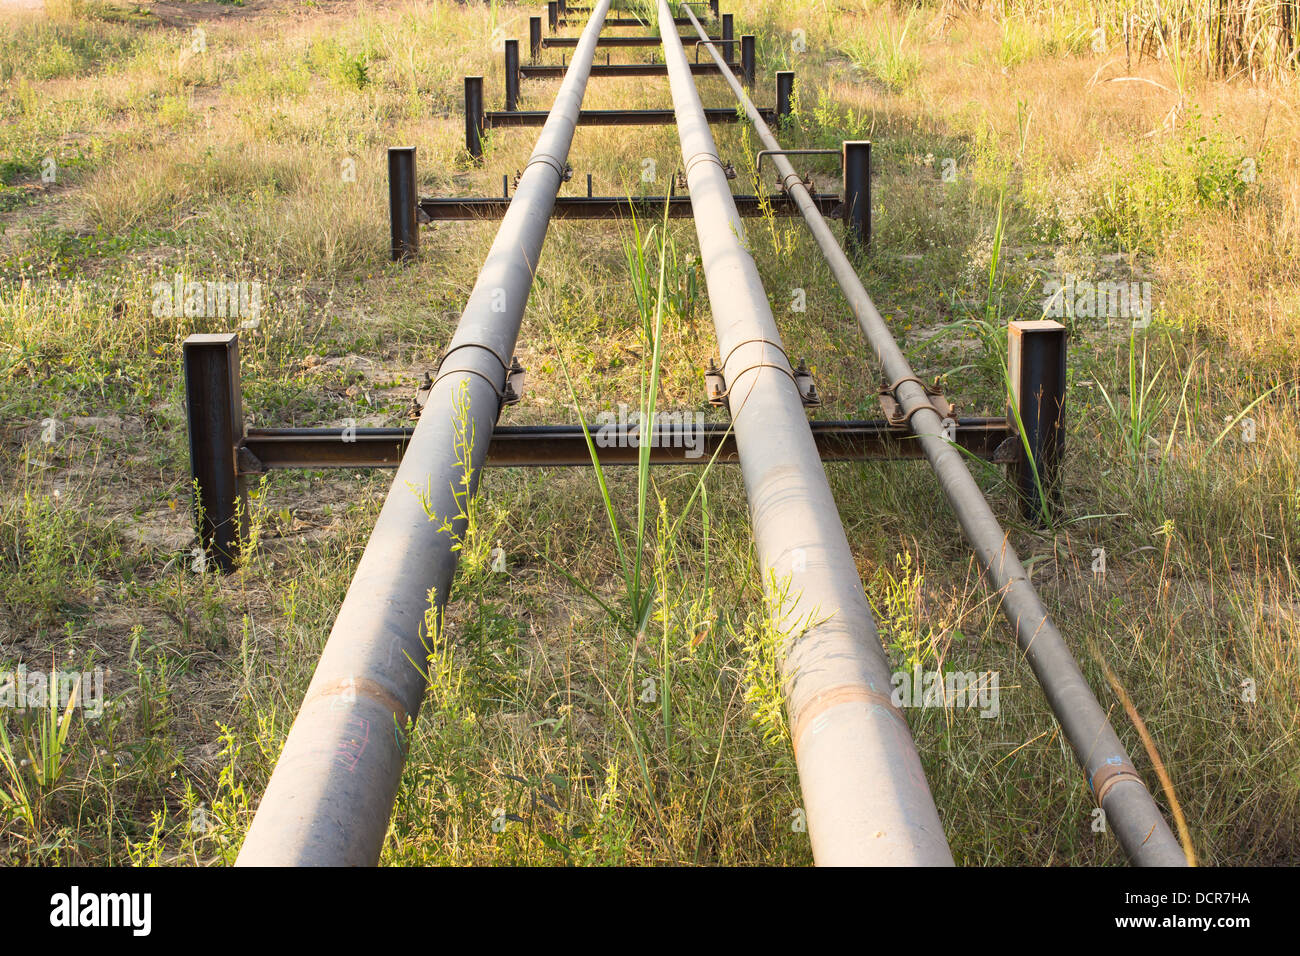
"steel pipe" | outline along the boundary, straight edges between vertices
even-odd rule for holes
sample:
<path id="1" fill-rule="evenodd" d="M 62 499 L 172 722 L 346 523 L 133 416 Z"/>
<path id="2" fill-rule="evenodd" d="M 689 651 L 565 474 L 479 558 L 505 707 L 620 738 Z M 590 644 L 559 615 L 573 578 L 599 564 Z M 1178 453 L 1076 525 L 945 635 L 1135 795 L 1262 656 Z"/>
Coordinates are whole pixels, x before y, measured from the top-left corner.
<path id="1" fill-rule="evenodd" d="M 464 511 L 477 485 L 505 385 L 505 365 L 511 358 L 576 125 L 577 116 L 609 0 L 598 0 L 545 125 L 475 284 L 323 652 L 237 861 L 241 865 L 374 865 L 380 856 L 405 756 L 405 739 L 427 687 L 426 662 L 430 649 L 426 621 L 440 622 L 456 565 L 455 536 L 465 531 Z"/>
<path id="2" fill-rule="evenodd" d="M 893 392 L 905 411 L 911 414 L 910 423 L 967 538 L 994 589 L 1001 594 L 1001 611 L 1016 632 L 1016 637 L 1084 771 L 1097 803 L 1105 810 L 1107 822 L 1130 860 L 1137 865 L 1184 866 L 1187 858 L 1132 763 L 1054 623 L 1049 616 L 1016 553 L 956 448 L 943 437 L 940 419 L 856 273 L 792 166 L 780 155 L 774 161 L 787 189 L 795 198 L 808 225 L 889 381 L 898 384 Z M 781 147 L 712 43 L 707 47 L 764 145 L 773 150 Z M 700 22 L 685 8 L 697 31 L 704 35 Z"/>
<path id="3" fill-rule="evenodd" d="M 891 675 L 818 452 L 755 263 L 743 246 L 744 232 L 679 37 L 672 30 L 664 33 L 664 49 L 687 181 L 715 325 L 760 566 L 783 642 L 781 653 L 784 690 L 814 856 L 819 864 L 951 865 L 952 859 L 906 720 L 890 701 Z M 659 0 L 661 22 L 671 15 L 667 0 Z"/>

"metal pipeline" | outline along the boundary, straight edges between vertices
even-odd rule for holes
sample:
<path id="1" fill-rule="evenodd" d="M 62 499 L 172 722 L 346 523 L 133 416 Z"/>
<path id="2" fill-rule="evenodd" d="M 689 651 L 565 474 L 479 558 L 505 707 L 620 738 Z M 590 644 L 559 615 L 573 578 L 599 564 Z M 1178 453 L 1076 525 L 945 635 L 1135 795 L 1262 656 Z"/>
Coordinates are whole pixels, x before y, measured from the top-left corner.
<path id="1" fill-rule="evenodd" d="M 796 202 L 889 381 L 897 384 L 893 393 L 910 417 L 910 424 L 991 585 L 1002 594 L 1001 608 L 1088 778 L 1089 785 L 1108 822 L 1129 859 L 1136 865 L 1183 866 L 1187 862 L 1183 851 L 1138 774 L 1063 639 L 1037 595 L 1020 560 L 954 445 L 943 437 L 941 421 L 841 247 L 790 163 L 780 154 L 772 156 L 784 188 Z M 767 150 L 777 150 L 781 147 L 712 42 L 704 42 Z M 703 41 L 709 38 L 688 6 L 685 10 Z"/>
<path id="2" fill-rule="evenodd" d="M 439 618 L 448 596 L 457 560 L 454 537 L 465 530 L 464 507 L 475 492 L 499 409 L 510 361 L 564 168 L 609 0 L 598 0 L 468 301 L 267 788 L 236 863 L 240 865 L 374 865 L 380 854 L 405 757 L 404 735 L 426 692 L 427 613 L 432 605 Z"/>
<path id="3" fill-rule="evenodd" d="M 821 865 L 951 865 L 953 861 L 905 718 L 891 703 L 891 675 L 805 413 L 757 268 L 741 243 L 744 232 L 677 32 L 663 31 L 663 43 L 684 164 L 751 515 L 756 550 L 782 638 L 782 672 L 788 714 L 814 856 Z M 667 0 L 659 0 L 660 23 L 671 20 Z"/>

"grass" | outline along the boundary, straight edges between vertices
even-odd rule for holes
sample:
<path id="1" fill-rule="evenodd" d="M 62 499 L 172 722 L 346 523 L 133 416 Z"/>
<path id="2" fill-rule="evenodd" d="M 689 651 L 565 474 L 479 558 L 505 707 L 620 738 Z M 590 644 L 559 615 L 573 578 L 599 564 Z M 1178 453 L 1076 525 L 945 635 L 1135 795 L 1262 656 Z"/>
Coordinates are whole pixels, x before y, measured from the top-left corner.
<path id="1" fill-rule="evenodd" d="M 105 716 L 0 713 L 0 860 L 28 864 L 228 864 L 238 849 L 389 484 L 388 473 L 277 472 L 253 496 L 260 539 L 229 578 L 195 570 L 179 359 L 186 334 L 229 329 L 231 319 L 154 314 L 150 287 L 162 278 L 261 281 L 262 323 L 240 334 L 245 417 L 261 426 L 396 425 L 450 335 L 494 231 L 490 222 L 427 226 L 417 264 L 388 263 L 384 148 L 415 143 L 422 195 L 493 195 L 533 148 L 528 131 L 496 131 L 481 168 L 464 154 L 460 77 L 486 75 L 490 102 L 502 94 L 491 29 L 522 37 L 525 9 L 418 2 L 298 12 L 223 6 L 230 18 L 203 20 L 207 52 L 189 56 L 191 29 L 77 9 L 0 30 L 0 667 L 107 668 Z M 963 414 L 1003 413 L 1005 322 L 1042 316 L 1045 279 L 1150 281 L 1156 321 L 1137 331 L 1125 316 L 1071 314 L 1064 513 L 1048 527 L 1024 527 L 997 471 L 976 473 L 1156 799 L 1168 799 L 1126 707 L 1131 703 L 1162 759 L 1198 859 L 1209 864 L 1292 863 L 1300 853 L 1295 640 L 1300 484 L 1296 419 L 1300 321 L 1300 157 L 1294 72 L 1277 58 L 1275 21 L 1246 21 L 1248 58 L 1192 26 L 1197 5 L 1165 5 L 1165 33 L 1151 33 L 1154 5 L 1137 4 L 1126 57 L 1121 6 L 1096 8 L 1108 42 L 1097 52 L 1083 7 L 753 3 L 735 6 L 737 32 L 759 33 L 759 103 L 776 67 L 798 71 L 797 110 L 781 138 L 792 149 L 871 138 L 877 171 L 875 249 L 863 279 L 923 379 L 940 378 Z M 737 468 L 593 467 L 488 472 L 440 637 L 383 859 L 388 864 L 810 863 L 774 657 L 777 640 L 756 568 Z M 956 858 L 962 863 L 1119 864 L 1123 858 L 1111 835 L 1094 833 L 1088 793 L 1045 701 L 978 576 L 934 481 L 922 464 L 828 465 L 847 536 L 895 666 L 1001 673 L 1000 717 L 916 709 L 907 715 Z M 588 420 L 620 403 L 708 412 L 701 374 L 715 348 L 690 222 L 552 223 L 519 343 L 529 389 L 506 424 Z M 792 358 L 808 357 L 829 418 L 878 417 L 874 370 L 814 245 L 798 221 L 767 217 L 747 232 Z M 615 196 L 653 159 L 662 193 L 681 155 L 673 129 L 581 127 L 569 161 Z M 614 80 L 590 83 L 586 108 L 663 106 L 664 83 Z M 722 158 L 748 170 L 756 145 L 741 124 L 715 127 Z M 838 187 L 831 163 L 795 162 L 827 192 Z M 522 107 L 545 108 L 557 84 L 527 82 Z M 58 781 L 44 786 L 36 770 L 58 740 Z M 701 81 L 707 106 L 731 105 L 722 89 Z"/>
<path id="2" fill-rule="evenodd" d="M 1117 58 L 1121 51 L 1127 68 L 1147 58 L 1167 60 L 1181 87 L 1192 69 L 1220 78 L 1275 78 L 1295 69 L 1300 59 L 1300 21 L 1293 0 L 1224 5 L 1207 0 L 1140 0 L 1136 3 L 1048 3 L 1041 0 L 959 0 L 940 5 L 947 11 L 987 10 L 1001 20 L 1004 40 L 999 51 L 1003 66 L 1011 67 L 1034 55 L 1091 52 Z"/>
<path id="3" fill-rule="evenodd" d="M 908 35 L 915 27 L 914 17 L 910 12 L 901 24 L 888 20 L 878 27 L 874 37 L 852 31 L 841 42 L 842 48 L 856 66 L 890 88 L 902 88 L 920 70 L 920 57 L 908 47 Z"/>
<path id="4" fill-rule="evenodd" d="M 1127 389 L 1128 401 L 1123 404 L 1118 398 L 1113 399 L 1103 384 L 1098 386 L 1122 440 L 1131 465 L 1139 469 L 1149 458 L 1148 440 L 1155 441 L 1151 433 L 1156 422 L 1161 420 L 1169 397 L 1159 390 L 1163 364 L 1152 371 L 1148 368 L 1148 340 L 1144 336 L 1141 345 L 1142 352 L 1140 361 L 1137 354 L 1137 334 L 1130 333 L 1128 352 L 1129 356 Z"/>

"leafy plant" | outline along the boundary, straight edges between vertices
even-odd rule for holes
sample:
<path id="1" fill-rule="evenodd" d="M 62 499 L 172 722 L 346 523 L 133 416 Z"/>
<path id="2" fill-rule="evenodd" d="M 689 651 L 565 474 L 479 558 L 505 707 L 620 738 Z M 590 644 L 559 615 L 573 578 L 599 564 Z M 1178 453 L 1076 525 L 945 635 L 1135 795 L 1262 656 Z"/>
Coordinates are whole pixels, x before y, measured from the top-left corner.
<path id="1" fill-rule="evenodd" d="M 1122 248 L 1155 253 L 1168 235 L 1175 234 L 1188 215 L 1198 208 L 1232 207 L 1258 193 L 1255 176 L 1246 159 L 1256 163 L 1256 157 L 1244 157 L 1244 148 L 1215 126 L 1205 129 L 1198 115 L 1190 111 L 1181 134 L 1171 140 L 1155 157 L 1144 155 L 1112 159 L 1094 197 L 1090 231 L 1100 239 L 1117 241 Z"/>
<path id="2" fill-rule="evenodd" d="M 30 744 L 28 736 L 24 735 L 24 742 L 37 784 L 47 792 L 58 783 L 70 759 L 66 744 L 72 721 L 72 717 L 79 701 L 80 675 L 74 681 L 61 717 L 59 713 L 60 683 L 59 673 L 52 665 L 49 677 L 49 685 L 45 708 L 38 712 L 35 729 L 35 745 Z"/>
<path id="3" fill-rule="evenodd" d="M 679 319 L 688 321 L 693 317 L 696 303 L 701 287 L 702 269 L 699 256 L 679 257 L 676 245 L 671 236 L 664 232 L 662 247 L 668 253 L 664 265 L 663 295 L 670 310 Z M 656 223 L 642 238 L 634 218 L 634 235 L 623 239 L 624 253 L 646 340 L 652 340 L 653 329 L 648 326 L 655 313 L 654 304 L 660 289 L 652 286 L 652 275 L 647 266 L 646 249 L 656 244 L 655 236 L 660 227 Z"/>
<path id="4" fill-rule="evenodd" d="M 884 565 L 877 570 L 868 589 L 868 596 L 879 624 L 900 667 L 908 672 L 923 667 L 931 655 L 931 636 L 929 630 L 922 626 L 919 620 L 919 608 L 924 577 L 908 551 L 903 551 L 895 558 L 896 571 Z"/>
<path id="5" fill-rule="evenodd" d="M 58 784 L 71 758 L 67 743 L 72 724 L 73 713 L 78 704 L 81 678 L 77 676 L 69 689 L 67 702 L 60 715 L 59 702 L 63 687 L 59 672 L 51 665 L 45 702 L 33 721 L 25 714 L 19 738 L 25 758 L 18 756 L 13 738 L 9 736 L 4 720 L 0 720 L 0 766 L 7 781 L 0 790 L 0 806 L 9 818 L 23 821 L 34 834 L 44 816 L 46 801 Z"/>
<path id="6" fill-rule="evenodd" d="M 35 832 L 37 828 L 37 816 L 38 798 L 33 788 L 28 784 L 27 775 L 23 772 L 24 760 L 17 755 L 3 720 L 0 720 L 0 767 L 5 773 L 4 783 L 0 790 L 0 807 L 5 813 L 4 823 L 14 820 L 24 822 L 30 831 Z"/>

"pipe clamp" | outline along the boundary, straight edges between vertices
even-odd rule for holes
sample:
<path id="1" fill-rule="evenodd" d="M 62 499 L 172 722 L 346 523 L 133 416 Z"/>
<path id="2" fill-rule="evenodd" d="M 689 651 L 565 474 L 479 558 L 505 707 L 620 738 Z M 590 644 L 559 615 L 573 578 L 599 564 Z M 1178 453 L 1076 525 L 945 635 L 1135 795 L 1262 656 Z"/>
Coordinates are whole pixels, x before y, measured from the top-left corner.
<path id="1" fill-rule="evenodd" d="M 697 163 L 704 162 L 712 163 L 718 167 L 726 177 L 726 170 L 717 154 L 710 151 L 702 151 L 695 154 L 685 161 L 683 169 L 683 175 L 687 177 Z"/>
<path id="2" fill-rule="evenodd" d="M 566 169 L 567 163 L 555 157 L 545 153 L 535 153 L 530 157 L 521 174 L 526 173 L 528 168 L 535 164 L 541 163 L 549 166 L 554 169 L 562 181 L 566 181 L 571 176 L 571 172 L 566 177 Z"/>

